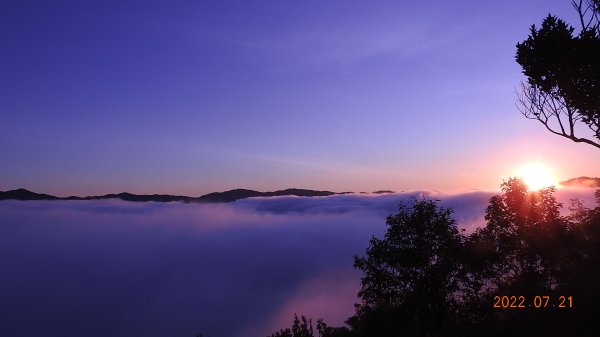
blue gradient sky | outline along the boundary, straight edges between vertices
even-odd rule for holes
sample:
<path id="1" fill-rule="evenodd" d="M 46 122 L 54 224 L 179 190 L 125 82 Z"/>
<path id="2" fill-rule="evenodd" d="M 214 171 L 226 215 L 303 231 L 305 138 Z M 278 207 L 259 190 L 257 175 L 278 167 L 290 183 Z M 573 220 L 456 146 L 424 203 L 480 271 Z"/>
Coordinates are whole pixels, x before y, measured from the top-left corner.
<path id="1" fill-rule="evenodd" d="M 84 195 L 114 192 L 199 194 L 239 187 L 266 190 L 299 187 L 340 191 L 435 189 L 458 190 L 495 188 L 521 164 L 535 159 L 553 167 L 559 180 L 581 175 L 599 175 L 600 159 L 595 149 L 554 137 L 535 122 L 526 120 L 516 111 L 514 91 L 522 77 L 514 58 L 515 44 L 527 37 L 528 27 L 551 12 L 574 22 L 569 1 L 430 1 L 424 2 L 368 1 L 10 1 L 0 4 L 0 159 L 0 191 L 20 187 L 58 195 Z"/>

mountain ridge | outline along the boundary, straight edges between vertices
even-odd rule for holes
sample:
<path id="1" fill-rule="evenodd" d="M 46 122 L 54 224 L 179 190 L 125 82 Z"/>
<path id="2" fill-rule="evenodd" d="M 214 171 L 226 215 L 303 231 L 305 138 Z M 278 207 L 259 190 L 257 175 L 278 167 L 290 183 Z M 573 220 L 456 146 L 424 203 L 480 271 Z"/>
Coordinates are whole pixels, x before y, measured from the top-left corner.
<path id="1" fill-rule="evenodd" d="M 572 178 L 568 180 L 558 183 L 563 186 L 575 187 L 579 186 L 594 188 L 600 187 L 600 178 L 596 177 L 580 176 L 581 177 Z"/>
<path id="2" fill-rule="evenodd" d="M 47 194 L 33 192 L 22 188 L 0 192 L 0 201 L 7 200 L 94 200 L 117 199 L 134 202 L 182 202 L 213 203 L 228 203 L 243 199 L 254 197 L 266 197 L 287 196 L 310 197 L 354 194 L 355 192 L 338 192 L 293 188 L 289 188 L 281 190 L 265 192 L 239 188 L 221 192 L 214 192 L 196 197 L 179 195 L 161 194 L 135 194 L 127 192 L 114 193 L 101 195 L 81 197 L 77 196 L 59 197 Z M 580 186 L 594 188 L 600 187 L 600 177 L 579 176 L 558 183 L 563 186 L 575 187 Z M 394 191 L 388 190 L 380 190 L 371 193 L 376 194 L 383 194 L 394 193 Z M 360 194 L 365 194 L 365 192 L 360 192 Z"/>
<path id="3" fill-rule="evenodd" d="M 22 188 L 6 191 L 0 191 L 0 200 L 94 200 L 117 199 L 134 202 L 146 202 L 150 201 L 159 202 L 187 202 L 210 203 L 226 203 L 252 197 L 298 196 L 303 197 L 328 196 L 339 194 L 347 194 L 348 192 L 339 193 L 328 191 L 324 191 L 294 188 L 267 192 L 262 192 L 246 189 L 235 189 L 222 192 L 213 192 L 197 197 L 163 194 L 136 194 L 125 192 L 93 196 L 81 197 L 77 196 L 61 197 L 33 192 Z"/>

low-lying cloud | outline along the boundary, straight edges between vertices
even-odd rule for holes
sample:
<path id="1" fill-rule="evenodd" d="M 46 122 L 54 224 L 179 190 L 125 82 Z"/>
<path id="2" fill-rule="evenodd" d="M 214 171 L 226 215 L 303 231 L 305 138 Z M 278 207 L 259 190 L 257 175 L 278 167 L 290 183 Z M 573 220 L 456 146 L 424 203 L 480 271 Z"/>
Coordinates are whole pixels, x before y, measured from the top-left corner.
<path id="1" fill-rule="evenodd" d="M 245 199 L 231 204 L 133 203 L 114 200 L 90 201 L 0 201 L 0 334 L 4 336 L 124 336 L 195 336 L 200 333 L 212 337 L 247 336 L 264 336 L 290 323 L 294 313 L 325 319 L 329 324 L 340 324 L 352 314 L 361 275 L 352 268 L 353 255 L 363 255 L 371 235 L 381 237 L 385 230 L 385 218 L 396 211 L 400 202 L 423 195 L 440 199 L 443 206 L 454 208 L 456 221 L 469 231 L 483 224 L 483 213 L 492 193 L 480 192 L 453 195 L 420 192 L 388 195 L 343 195 L 313 198 L 286 197 Z M 574 195 L 591 202 L 592 191 L 558 191 L 558 198 L 564 202 Z"/>

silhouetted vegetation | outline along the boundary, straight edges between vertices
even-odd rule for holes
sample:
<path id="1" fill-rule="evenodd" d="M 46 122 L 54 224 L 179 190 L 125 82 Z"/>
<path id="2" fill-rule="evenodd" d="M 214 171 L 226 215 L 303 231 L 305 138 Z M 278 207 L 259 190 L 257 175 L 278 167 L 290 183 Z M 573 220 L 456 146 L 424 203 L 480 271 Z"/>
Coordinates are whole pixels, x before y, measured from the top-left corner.
<path id="1" fill-rule="evenodd" d="M 417 200 L 400 206 L 398 213 L 387 218 L 387 230 L 383 239 L 373 237 L 364 257 L 355 256 L 353 265 L 363 273 L 356 313 L 346 321 L 347 327 L 332 328 L 319 321 L 317 327 L 318 336 L 543 336 L 596 336 L 594 318 L 599 314 L 600 292 L 600 190 L 596 193 L 597 203 L 595 208 L 586 208 L 581 201 L 573 200 L 566 215 L 561 214 L 562 205 L 555 200 L 553 187 L 531 192 L 522 181 L 514 178 L 502 184 L 502 194 L 492 197 L 485 213 L 486 224 L 468 235 L 460 231 L 452 217 L 452 211 L 438 206 L 435 200 Z M 315 336 L 310 319 L 295 317 L 292 328 L 282 330 L 270 337 Z"/>
<path id="2" fill-rule="evenodd" d="M 550 132 L 577 142 L 585 143 L 600 148 L 600 0 L 579 0 L 571 2 L 578 13 L 580 30 L 575 34 L 575 28 L 556 16 L 549 15 L 543 22 L 539 29 L 532 25 L 529 37 L 517 46 L 516 60 L 523 67 L 523 72 L 527 77 L 527 82 L 523 83 L 518 98 L 520 110 L 527 118 L 537 120 L 543 124 Z M 577 125 L 587 126 L 590 132 L 579 130 L 575 131 Z"/>
<path id="3" fill-rule="evenodd" d="M 458 311 L 461 299 L 457 295 L 461 287 L 461 280 L 464 275 L 459 257 L 463 244 L 463 238 L 459 232 L 449 209 L 438 208 L 435 202 L 430 200 L 420 200 L 409 206 L 401 205 L 398 214 L 387 217 L 388 230 L 383 240 L 372 238 L 365 257 L 355 257 L 354 266 L 363 272 L 362 287 L 358 294 L 361 301 L 356 308 L 356 314 L 347 322 L 360 335 L 392 336 L 405 335 L 425 335 L 447 330 L 451 322 L 456 320 L 455 315 Z"/>
<path id="4" fill-rule="evenodd" d="M 324 320 L 318 320 L 316 326 L 318 335 L 315 336 L 312 321 L 303 316 L 299 319 L 297 315 L 294 315 L 294 320 L 291 328 L 285 328 L 271 335 L 270 337 L 340 337 L 347 336 L 350 334 L 350 330 L 345 327 L 331 327 L 322 321 Z"/>

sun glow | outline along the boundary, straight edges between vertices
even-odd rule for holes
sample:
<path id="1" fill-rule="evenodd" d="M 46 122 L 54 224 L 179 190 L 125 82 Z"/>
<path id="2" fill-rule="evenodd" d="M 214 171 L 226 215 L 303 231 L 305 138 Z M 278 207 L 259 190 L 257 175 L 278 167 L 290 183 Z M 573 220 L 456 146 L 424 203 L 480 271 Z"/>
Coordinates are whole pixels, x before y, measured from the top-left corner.
<path id="1" fill-rule="evenodd" d="M 521 168 L 517 173 L 517 177 L 523 180 L 530 190 L 539 190 L 543 188 L 553 186 L 557 186 L 557 183 L 550 169 L 546 166 L 540 163 L 529 163 Z"/>

